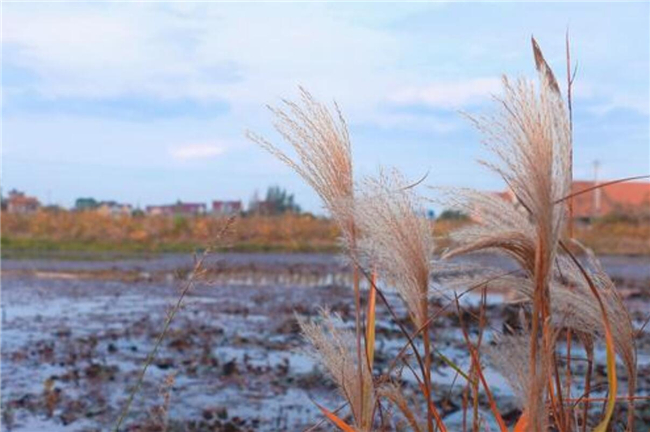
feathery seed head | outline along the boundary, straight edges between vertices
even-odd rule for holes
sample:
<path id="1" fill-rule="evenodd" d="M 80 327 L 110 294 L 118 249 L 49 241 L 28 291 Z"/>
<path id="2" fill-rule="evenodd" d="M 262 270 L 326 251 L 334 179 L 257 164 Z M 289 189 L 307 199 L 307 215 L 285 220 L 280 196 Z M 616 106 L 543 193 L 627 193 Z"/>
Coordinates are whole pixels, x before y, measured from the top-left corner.
<path id="1" fill-rule="evenodd" d="M 362 430 L 368 430 L 372 423 L 372 416 L 375 398 L 371 373 L 366 362 L 358 365 L 355 349 L 355 338 L 353 332 L 346 330 L 340 316 L 333 314 L 326 310 L 322 310 L 318 321 L 308 321 L 301 317 L 297 318 L 304 336 L 311 344 L 315 352 L 315 357 L 326 369 L 337 385 L 343 397 L 349 402 L 356 425 Z M 367 390 L 362 392 L 358 380 L 360 372 L 363 382 L 363 387 Z"/>
<path id="2" fill-rule="evenodd" d="M 369 265 L 373 267 L 386 282 L 396 289 L 406 304 L 413 320 L 418 327 L 426 321 L 427 312 L 425 308 L 432 268 L 434 246 L 430 222 L 424 219 L 418 198 L 402 176 L 395 171 L 389 175 L 382 173 L 377 179 L 366 179 L 356 207 L 354 216 L 362 237 L 359 244 L 359 248 Z"/>
<path id="3" fill-rule="evenodd" d="M 352 203 L 353 186 L 351 150 L 349 134 L 346 123 L 337 105 L 334 113 L 325 105 L 317 101 L 305 89 L 300 88 L 300 103 L 284 100 L 281 108 L 268 107 L 275 116 L 274 126 L 283 139 L 291 146 L 296 154 L 293 158 L 267 139 L 248 131 L 247 137 L 267 150 L 294 170 L 318 193 L 328 210 L 339 225 L 346 239 L 351 241 L 354 237 L 354 225 L 349 207 Z"/>

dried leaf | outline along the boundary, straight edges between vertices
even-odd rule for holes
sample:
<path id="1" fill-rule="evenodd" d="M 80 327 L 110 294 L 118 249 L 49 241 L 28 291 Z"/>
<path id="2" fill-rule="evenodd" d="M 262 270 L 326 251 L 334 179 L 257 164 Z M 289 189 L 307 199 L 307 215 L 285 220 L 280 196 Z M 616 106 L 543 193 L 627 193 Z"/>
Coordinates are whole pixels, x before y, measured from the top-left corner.
<path id="1" fill-rule="evenodd" d="M 560 94 L 559 86 L 555 77 L 550 67 L 546 61 L 538 44 L 534 37 L 531 37 L 532 46 L 537 70 L 547 80 L 550 87 L 556 92 Z"/>

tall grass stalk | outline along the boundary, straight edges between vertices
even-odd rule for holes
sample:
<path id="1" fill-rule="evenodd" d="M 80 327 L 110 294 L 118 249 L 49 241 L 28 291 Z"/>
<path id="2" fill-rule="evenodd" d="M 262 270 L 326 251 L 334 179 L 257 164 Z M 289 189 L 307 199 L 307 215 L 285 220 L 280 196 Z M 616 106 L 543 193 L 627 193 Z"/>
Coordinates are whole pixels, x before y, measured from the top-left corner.
<path id="1" fill-rule="evenodd" d="M 284 100 L 281 108 L 268 107 L 275 117 L 275 129 L 292 148 L 296 156 L 291 156 L 270 141 L 252 132 L 247 132 L 248 138 L 260 145 L 295 171 L 317 192 L 340 229 L 342 241 L 354 263 L 356 256 L 359 233 L 354 214 L 354 191 L 350 140 L 347 125 L 337 105 L 333 111 L 314 99 L 310 93 L 300 88 L 300 102 Z M 374 412 L 373 390 L 372 380 L 364 376 L 364 367 L 372 374 L 374 354 L 374 319 L 363 323 L 363 317 L 359 269 L 354 265 L 353 270 L 353 296 L 354 294 L 357 385 L 359 390 L 359 400 L 349 400 L 355 414 L 355 420 L 360 430 L 371 430 Z M 374 310 L 368 310 L 367 317 L 374 318 Z M 351 383 L 338 382 L 340 386 L 345 387 Z M 349 396 L 343 387 L 343 394 Z"/>
<path id="2" fill-rule="evenodd" d="M 466 228 L 453 235 L 458 244 L 446 257 L 482 250 L 492 250 L 511 256 L 527 275 L 514 281 L 513 287 L 523 293 L 531 303 L 531 321 L 529 338 L 528 373 L 524 378 L 527 396 L 524 405 L 527 427 L 535 431 L 545 431 L 549 424 L 561 431 L 574 428 L 569 422 L 573 417 L 563 400 L 565 396 L 556 356 L 556 335 L 563 328 L 584 333 L 589 337 L 603 337 L 607 350 L 609 397 L 599 429 L 606 428 L 611 416 L 617 385 L 614 357 L 618 351 L 628 371 L 629 391 L 633 392 L 636 380 L 635 350 L 629 318 L 611 282 L 592 259 L 594 270 L 587 270 L 575 259 L 562 238 L 564 234 L 566 203 L 570 195 L 571 171 L 570 167 L 572 139 L 569 116 L 560 96 L 559 87 L 534 38 L 533 49 L 540 82 L 538 91 L 521 79 L 516 85 L 504 78 L 505 98 L 497 99 L 502 109 L 498 116 L 473 120 L 485 135 L 488 146 L 498 156 L 499 164 L 485 163 L 503 178 L 515 195 L 520 210 L 510 204 L 476 193 L 465 194 L 469 199 L 464 208 L 478 216 L 479 226 Z"/>
<path id="3" fill-rule="evenodd" d="M 481 282 L 466 291 L 482 287 L 482 300 L 477 319 L 479 334 L 476 343 L 471 340 L 456 292 L 449 304 L 455 304 L 463 337 L 471 361 L 468 373 L 449 362 L 458 375 L 467 379 L 467 390 L 463 398 L 463 411 L 473 410 L 472 431 L 479 430 L 479 389 L 487 396 L 488 406 L 501 431 L 508 431 L 482 367 L 483 334 L 486 327 L 486 282 L 500 283 L 530 307 L 522 310 L 520 334 L 495 338 L 492 358 L 501 359 L 498 370 L 509 365 L 508 380 L 515 391 L 522 413 L 513 430 L 543 432 L 550 429 L 571 432 L 579 426 L 572 397 L 571 349 L 580 340 L 589 359 L 581 421 L 584 429 L 588 422 L 595 339 L 605 342 L 607 358 L 608 394 L 596 432 L 606 431 L 617 399 L 616 354 L 621 358 L 628 374 L 628 404 L 632 413 L 636 380 L 636 351 L 632 324 L 612 281 L 603 273 L 594 257 L 587 267 L 577 260 L 567 245 L 573 236 L 571 192 L 573 155 L 572 86 L 576 71 L 571 72 L 569 42 L 567 33 L 567 102 L 563 99 L 558 82 L 535 39 L 531 40 L 538 81 L 503 79 L 503 96 L 495 98 L 498 109 L 495 115 L 469 118 L 484 135 L 487 147 L 496 157 L 496 162 L 482 162 L 503 179 L 516 198 L 516 204 L 480 192 L 458 191 L 451 201 L 475 219 L 450 235 L 451 248 L 443 254 L 443 260 L 480 251 L 498 252 L 516 261 L 520 270 L 495 276 L 487 269 L 476 277 Z M 336 413 L 319 406 L 324 415 L 341 430 L 371 430 L 387 426 L 392 419 L 383 417 L 382 398 L 400 413 L 413 430 L 446 431 L 446 426 L 433 398 L 432 357 L 438 353 L 432 339 L 431 323 L 446 307 L 432 314 L 428 300 L 433 296 L 444 298 L 431 284 L 434 267 L 451 265 L 434 261 L 434 245 L 430 223 L 423 219 L 418 197 L 398 173 L 379 176 L 354 185 L 348 131 L 338 108 L 335 115 L 301 88 L 301 103 L 284 101 L 284 109 L 272 109 L 280 135 L 294 148 L 296 157 L 290 157 L 270 142 L 252 133 L 248 136 L 294 169 L 317 191 L 342 232 L 342 242 L 352 263 L 355 331 L 350 344 L 335 324 L 325 315 L 322 324 L 303 322 L 302 327 L 351 408 L 354 424 L 350 426 Z M 382 377 L 373 375 L 377 300 L 384 306 L 407 341 Z M 423 420 L 390 374 L 401 363 L 414 377 L 426 408 L 426 416 Z M 411 323 L 404 325 L 379 285 L 394 289 L 404 304 Z M 568 354 L 563 375 L 557 352 L 557 340 L 562 331 L 566 332 Z M 362 310 L 361 277 L 369 284 L 367 310 Z M 407 351 L 414 355 L 416 366 L 406 358 Z M 633 426 L 633 414 L 629 414 L 628 427 Z"/>
<path id="4" fill-rule="evenodd" d="M 213 248 L 207 247 L 199 256 L 195 258 L 195 262 L 186 282 L 182 287 L 179 295 L 176 301 L 167 314 L 162 330 L 156 340 L 153 347 L 149 352 L 143 366 L 140 370 L 137 379 L 113 428 L 113 432 L 119 432 L 121 427 L 127 416 L 136 395 L 140 389 L 145 377 L 147 370 L 154 360 L 161 345 L 176 315 L 181 308 L 184 300 L 186 296 L 204 272 L 203 263 Z M 232 217 L 227 220 L 218 236 L 216 240 L 220 241 L 225 235 L 231 227 L 235 219 Z"/>

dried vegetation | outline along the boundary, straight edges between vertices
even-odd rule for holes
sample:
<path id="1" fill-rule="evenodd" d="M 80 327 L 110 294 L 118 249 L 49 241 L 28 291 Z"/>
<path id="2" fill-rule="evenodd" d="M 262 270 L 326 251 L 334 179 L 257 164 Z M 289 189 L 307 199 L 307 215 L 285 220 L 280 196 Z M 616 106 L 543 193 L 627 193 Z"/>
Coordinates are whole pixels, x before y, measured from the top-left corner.
<path id="1" fill-rule="evenodd" d="M 301 89 L 301 104 L 284 101 L 285 110 L 272 109 L 278 131 L 296 152 L 294 158 L 258 135 L 249 136 L 295 170 L 318 192 L 343 234 L 345 250 L 369 288 L 365 294 L 355 282 L 356 334 L 345 332 L 345 323 L 325 312 L 320 323 L 301 322 L 302 328 L 350 407 L 351 417 L 321 407 L 325 417 L 341 430 L 393 429 L 401 420 L 413 430 L 448 430 L 436 404 L 431 362 L 438 354 L 428 332 L 441 308 L 430 301 L 432 296 L 456 306 L 471 365 L 467 372 L 451 364 L 466 381 L 468 402 L 463 410 L 474 409 L 473 430 L 478 430 L 477 409 L 480 390 L 487 397 L 490 414 L 503 432 L 507 428 L 481 369 L 486 357 L 506 377 L 518 399 L 521 415 L 514 426 L 516 431 L 607 431 L 619 396 L 616 359 L 620 359 L 628 377 L 628 430 L 634 430 L 633 400 L 636 378 L 636 353 L 633 327 L 614 285 L 591 254 L 587 264 L 574 256 L 577 246 L 569 234 L 569 223 L 572 150 L 571 100 L 565 101 L 555 76 L 533 38 L 533 50 L 538 80 L 503 78 L 503 94 L 495 98 L 496 111 L 491 116 L 469 117 L 481 133 L 495 160 L 482 163 L 503 179 L 518 200 L 516 205 L 481 192 L 460 190 L 451 192 L 448 203 L 471 215 L 476 223 L 462 227 L 451 235 L 441 261 L 435 261 L 432 228 L 422 215 L 419 196 L 402 176 L 394 172 L 353 184 L 349 136 L 338 107 L 334 114 Z M 437 269 L 444 269 L 449 258 L 485 251 L 506 255 L 518 266 L 516 271 L 504 274 L 470 265 L 473 281 L 465 289 L 483 288 L 493 283 L 515 294 L 520 301 L 521 329 L 492 338 L 490 343 L 483 341 L 484 315 L 472 317 L 480 322 L 479 338 L 474 342 L 466 329 L 466 317 L 456 293 L 432 288 Z M 400 385 L 399 372 L 373 370 L 374 330 L 374 308 L 386 307 L 409 342 L 394 361 L 414 376 L 420 390 L 415 401 Z M 575 352 L 583 348 L 592 368 L 594 343 L 606 346 L 608 391 L 603 410 L 596 415 L 588 409 L 592 375 L 587 373 L 583 393 L 578 396 L 570 365 Z M 401 323 L 382 291 L 393 288 L 405 304 L 411 322 Z M 448 287 L 461 287 L 471 279 L 461 271 L 456 281 L 449 281 Z M 359 295 L 367 295 L 367 309 L 362 308 Z M 560 355 L 560 341 L 568 352 Z"/>

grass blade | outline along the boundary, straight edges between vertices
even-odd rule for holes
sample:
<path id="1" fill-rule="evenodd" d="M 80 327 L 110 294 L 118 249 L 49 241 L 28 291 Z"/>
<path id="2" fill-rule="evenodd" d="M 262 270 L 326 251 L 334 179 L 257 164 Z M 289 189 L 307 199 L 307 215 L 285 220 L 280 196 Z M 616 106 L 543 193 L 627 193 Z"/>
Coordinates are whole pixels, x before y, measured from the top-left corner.
<path id="1" fill-rule="evenodd" d="M 523 411 L 521 415 L 514 427 L 512 432 L 527 432 L 529 424 L 528 415 L 526 411 Z"/>
<path id="2" fill-rule="evenodd" d="M 615 360 L 614 341 L 608 324 L 605 327 L 605 335 L 607 358 L 607 372 L 609 389 L 605 414 L 603 420 L 598 424 L 594 430 L 594 432 L 605 432 L 608 428 L 609 422 L 613 414 L 617 397 L 617 381 Z"/>
<path id="3" fill-rule="evenodd" d="M 344 432 L 355 432 L 355 430 L 336 415 L 324 407 L 315 402 L 314 403 L 331 423 Z"/>
<path id="4" fill-rule="evenodd" d="M 461 370 L 459 366 L 457 365 L 440 351 L 436 349 L 435 352 L 441 359 L 442 361 L 450 367 L 467 381 L 471 383 L 475 383 L 475 380 L 472 380 L 465 372 Z"/>
<path id="5" fill-rule="evenodd" d="M 615 360 L 616 356 L 609 318 L 607 312 L 600 295 L 592 279 L 578 260 L 565 244 L 561 240 L 560 245 L 575 264 L 582 274 L 586 281 L 590 289 L 598 301 L 601 311 L 605 336 L 607 359 L 607 375 L 609 388 L 608 399 L 604 419 L 595 427 L 594 432 L 606 432 L 611 418 L 613 414 L 617 396 L 617 380 Z"/>
<path id="6" fill-rule="evenodd" d="M 375 331 L 376 311 L 375 313 L 376 305 L 376 278 L 374 270 L 371 275 L 371 287 L 370 285 L 368 304 L 366 338 L 366 345 L 369 368 L 369 370 L 372 370 L 374 360 L 375 342 Z"/>

